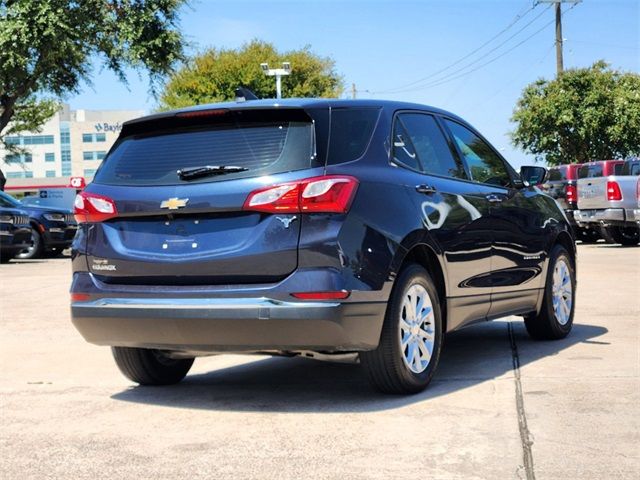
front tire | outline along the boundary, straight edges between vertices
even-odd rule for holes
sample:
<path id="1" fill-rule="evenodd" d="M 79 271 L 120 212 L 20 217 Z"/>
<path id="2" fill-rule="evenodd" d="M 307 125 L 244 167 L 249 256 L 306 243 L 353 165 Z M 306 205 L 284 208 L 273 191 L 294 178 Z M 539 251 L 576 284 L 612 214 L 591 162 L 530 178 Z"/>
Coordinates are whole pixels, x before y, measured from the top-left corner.
<path id="1" fill-rule="evenodd" d="M 16 258 L 21 259 L 32 259 L 41 257 L 44 249 L 44 242 L 42 236 L 34 229 L 32 229 L 31 239 L 30 242 L 30 246 L 16 255 Z"/>
<path id="2" fill-rule="evenodd" d="M 159 350 L 123 347 L 112 347 L 112 353 L 115 361 L 121 372 L 129 379 L 141 385 L 167 385 L 179 383 L 186 376 L 194 361 L 194 358 L 186 359 L 175 359 L 171 358 Z"/>
<path id="3" fill-rule="evenodd" d="M 553 249 L 550 256 L 542 306 L 539 314 L 526 316 L 524 320 L 526 329 L 531 337 L 538 340 L 551 340 L 564 338 L 570 333 L 573 322 L 575 307 L 575 289 L 576 285 L 574 264 L 566 249 L 560 245 L 556 245 Z"/>
<path id="4" fill-rule="evenodd" d="M 385 393 L 402 394 L 417 393 L 425 389 L 430 382 L 438 365 L 443 339 L 441 310 L 435 284 L 425 269 L 418 264 L 411 264 L 402 270 L 396 282 L 387 308 L 379 345 L 374 351 L 360 353 L 361 362 L 366 371 L 371 382 L 376 388 Z"/>

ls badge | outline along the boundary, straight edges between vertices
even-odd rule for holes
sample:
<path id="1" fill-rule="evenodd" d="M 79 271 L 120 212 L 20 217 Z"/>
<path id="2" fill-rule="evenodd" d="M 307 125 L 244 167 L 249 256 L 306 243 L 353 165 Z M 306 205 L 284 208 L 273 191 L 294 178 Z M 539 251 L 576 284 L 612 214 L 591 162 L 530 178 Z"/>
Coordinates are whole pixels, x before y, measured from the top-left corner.
<path id="1" fill-rule="evenodd" d="M 185 207 L 189 199 L 187 198 L 181 199 L 174 197 L 175 198 L 170 198 L 161 202 L 160 208 L 165 208 L 171 210 L 176 210 Z"/>

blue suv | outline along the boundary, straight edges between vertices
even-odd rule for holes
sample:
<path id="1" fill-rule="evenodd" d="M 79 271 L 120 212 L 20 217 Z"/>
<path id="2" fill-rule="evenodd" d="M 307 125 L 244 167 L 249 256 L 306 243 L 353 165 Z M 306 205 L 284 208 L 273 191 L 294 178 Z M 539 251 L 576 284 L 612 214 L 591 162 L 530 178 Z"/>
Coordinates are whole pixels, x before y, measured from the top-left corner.
<path id="1" fill-rule="evenodd" d="M 536 339 L 559 339 L 571 330 L 575 301 L 575 245 L 571 227 L 558 205 L 526 180 L 545 176 L 543 167 L 523 167 L 520 176 L 474 128 L 452 113 L 421 105 L 386 101 L 291 99 L 214 104 L 155 114 L 126 123 L 91 184 L 75 198 L 75 215 L 80 227 L 73 243 L 72 321 L 88 342 L 111 346 L 117 365 L 130 380 L 145 385 L 177 383 L 185 377 L 195 357 L 224 352 L 325 357 L 356 355 L 375 386 L 384 392 L 411 393 L 425 389 L 437 368 L 445 333 L 473 323 L 511 315 L 523 315 L 528 332 Z"/>

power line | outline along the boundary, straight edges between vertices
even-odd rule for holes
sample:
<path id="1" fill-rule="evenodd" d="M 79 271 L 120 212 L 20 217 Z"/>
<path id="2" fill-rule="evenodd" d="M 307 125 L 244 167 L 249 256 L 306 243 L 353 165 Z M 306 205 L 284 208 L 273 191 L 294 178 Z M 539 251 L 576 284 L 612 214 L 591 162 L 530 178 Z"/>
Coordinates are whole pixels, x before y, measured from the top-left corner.
<path id="1" fill-rule="evenodd" d="M 429 83 L 412 88 L 390 92 L 393 94 L 410 92 L 408 91 L 422 90 L 426 88 L 430 88 L 441 85 L 470 74 L 498 60 L 517 48 L 541 32 L 557 20 L 553 19 L 545 24 L 539 29 L 512 47 L 482 64 L 472 69 L 454 76 L 442 78 Z M 575 4 L 570 8 L 562 13 L 563 16 L 574 8 L 575 8 Z M 471 63 L 462 69 L 463 70 L 472 65 Z"/>
<path id="2" fill-rule="evenodd" d="M 385 93 L 392 92 L 396 90 L 403 89 L 413 85 L 418 84 L 424 81 L 439 75 L 451 69 L 484 48 L 509 30 L 517 23 L 534 10 L 537 5 L 534 4 L 525 11 L 518 13 L 510 23 L 502 30 L 478 47 L 472 51 L 450 64 L 439 70 L 417 80 L 394 88 L 372 93 Z M 498 46 L 489 52 L 490 53 L 501 46 L 523 30 L 539 17 L 540 15 L 533 20 L 534 21 L 528 23 L 521 29 Z"/>

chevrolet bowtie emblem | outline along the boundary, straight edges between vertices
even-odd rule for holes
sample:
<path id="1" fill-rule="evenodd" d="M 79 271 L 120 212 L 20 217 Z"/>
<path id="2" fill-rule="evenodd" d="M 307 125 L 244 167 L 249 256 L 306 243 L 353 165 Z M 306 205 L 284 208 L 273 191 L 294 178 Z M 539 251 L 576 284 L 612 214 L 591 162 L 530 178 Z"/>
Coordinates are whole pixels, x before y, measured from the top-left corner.
<path id="1" fill-rule="evenodd" d="M 173 197 L 175 198 L 170 198 L 161 202 L 160 208 L 165 208 L 171 210 L 176 210 L 180 208 L 185 207 L 189 199 L 188 198 L 184 199 L 180 199 Z"/>

